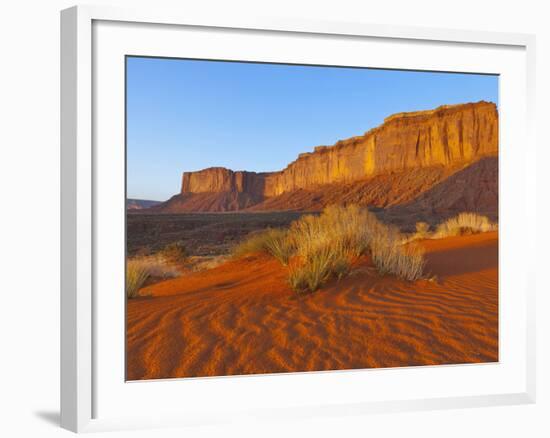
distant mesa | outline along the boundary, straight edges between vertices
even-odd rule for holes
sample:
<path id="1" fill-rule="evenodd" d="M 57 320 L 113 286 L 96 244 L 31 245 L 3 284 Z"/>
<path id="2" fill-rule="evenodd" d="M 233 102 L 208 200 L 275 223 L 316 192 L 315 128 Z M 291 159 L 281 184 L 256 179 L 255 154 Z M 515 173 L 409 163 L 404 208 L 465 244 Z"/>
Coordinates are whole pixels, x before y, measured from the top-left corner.
<path id="1" fill-rule="evenodd" d="M 159 201 L 148 200 L 136 199 L 127 199 L 126 204 L 127 211 L 128 210 L 139 210 L 148 208 L 161 204 L 161 202 Z"/>
<path id="2" fill-rule="evenodd" d="M 486 161 L 472 173 L 463 170 L 484 158 L 498 156 L 498 112 L 495 103 L 481 102 L 442 106 L 432 110 L 395 114 L 386 118 L 383 124 L 359 136 L 342 140 L 331 146 L 317 146 L 313 152 L 299 154 L 298 158 L 281 171 L 262 173 L 232 170 L 221 167 L 213 167 L 194 172 L 183 172 L 181 192 L 165 202 L 151 207 L 146 211 L 172 213 L 189 212 L 260 211 L 287 210 L 303 211 L 320 209 L 331 203 L 350 202 L 384 208 L 399 205 L 416 205 L 413 201 L 425 193 L 417 205 L 422 206 L 429 204 L 430 189 L 437 196 L 448 198 L 457 206 L 466 203 L 474 209 L 496 209 L 498 163 L 496 159 Z M 457 177 L 454 185 L 460 193 L 455 193 L 452 186 L 438 192 L 435 188 L 455 174 L 464 176 Z M 471 173 L 477 181 L 483 181 L 490 195 L 479 195 L 477 187 L 466 180 Z M 440 205 L 443 200 L 433 200 Z"/>

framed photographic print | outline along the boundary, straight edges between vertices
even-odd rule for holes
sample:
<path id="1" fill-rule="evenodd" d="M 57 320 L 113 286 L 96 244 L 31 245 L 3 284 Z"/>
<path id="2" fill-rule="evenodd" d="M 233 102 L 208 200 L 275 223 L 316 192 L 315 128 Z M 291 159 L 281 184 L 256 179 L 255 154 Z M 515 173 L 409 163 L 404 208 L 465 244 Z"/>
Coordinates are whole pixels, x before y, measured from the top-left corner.
<path id="1" fill-rule="evenodd" d="M 78 431 L 202 424 L 245 418 L 266 419 L 534 402 L 534 330 L 532 252 L 535 232 L 533 110 L 533 36 L 523 35 L 236 17 L 211 17 L 76 6 L 62 13 L 62 427 Z"/>

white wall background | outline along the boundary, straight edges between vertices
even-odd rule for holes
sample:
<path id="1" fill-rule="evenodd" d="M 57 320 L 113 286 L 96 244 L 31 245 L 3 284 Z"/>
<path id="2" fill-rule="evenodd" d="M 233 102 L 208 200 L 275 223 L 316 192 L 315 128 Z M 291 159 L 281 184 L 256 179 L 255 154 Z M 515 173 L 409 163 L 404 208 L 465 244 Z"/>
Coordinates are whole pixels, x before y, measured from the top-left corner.
<path id="1" fill-rule="evenodd" d="M 72 0 L 32 0 L 2 3 L 0 15 L 0 364 L 0 435 L 8 437 L 36 437 L 67 436 L 71 433 L 58 429 L 59 379 L 59 17 L 59 10 L 74 5 Z M 550 289 L 546 281 L 549 242 L 546 219 L 550 211 L 545 201 L 550 187 L 547 163 L 550 159 L 548 138 L 544 129 L 549 119 L 550 41 L 549 13 L 545 7 L 547 2 L 532 0 L 517 2 L 466 0 L 451 2 L 436 0 L 394 0 L 370 2 L 363 0 L 343 0 L 324 2 L 320 0 L 220 1 L 208 0 L 184 1 L 156 0 L 154 4 L 160 7 L 177 7 L 219 12 L 241 10 L 251 14 L 409 25 L 533 33 L 537 34 L 537 121 L 538 139 L 539 217 L 538 354 L 538 400 L 537 405 L 352 417 L 336 419 L 315 419 L 278 424 L 259 430 L 257 425 L 238 424 L 230 427 L 206 427 L 193 429 L 110 433 L 108 437 L 131 436 L 267 436 L 346 436 L 467 437 L 550 436 L 549 329 Z M 153 3 L 141 0 L 95 1 L 99 4 L 149 6 Z"/>

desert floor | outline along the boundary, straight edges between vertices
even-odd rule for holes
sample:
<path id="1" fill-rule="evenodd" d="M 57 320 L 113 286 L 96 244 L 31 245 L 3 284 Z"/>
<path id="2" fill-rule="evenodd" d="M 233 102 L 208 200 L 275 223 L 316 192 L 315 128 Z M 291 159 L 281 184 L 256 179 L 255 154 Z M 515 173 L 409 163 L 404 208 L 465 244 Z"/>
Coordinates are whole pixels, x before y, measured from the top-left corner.
<path id="1" fill-rule="evenodd" d="M 298 296 L 286 285 L 285 268 L 269 256 L 259 255 L 228 262 L 216 268 L 165 281 L 146 288 L 152 296 L 127 301 L 127 376 L 128 380 L 180 377 L 188 377 L 426 365 L 491 362 L 498 361 L 498 236 L 496 232 L 421 242 L 427 250 L 427 271 L 436 277 L 432 280 L 423 280 L 412 283 L 389 277 L 379 277 L 365 258 L 350 277 L 332 282 L 313 294 Z"/>
<path id="2" fill-rule="evenodd" d="M 283 228 L 288 227 L 290 223 L 300 218 L 303 213 L 291 212 L 272 212 L 244 213 L 240 212 L 212 213 L 149 214 L 140 212 L 130 212 L 127 216 L 127 248 L 129 257 L 142 253 L 153 253 L 175 241 L 182 241 L 191 256 L 212 256 L 229 253 L 231 249 L 253 231 L 261 231 L 269 227 L 274 228 Z"/>

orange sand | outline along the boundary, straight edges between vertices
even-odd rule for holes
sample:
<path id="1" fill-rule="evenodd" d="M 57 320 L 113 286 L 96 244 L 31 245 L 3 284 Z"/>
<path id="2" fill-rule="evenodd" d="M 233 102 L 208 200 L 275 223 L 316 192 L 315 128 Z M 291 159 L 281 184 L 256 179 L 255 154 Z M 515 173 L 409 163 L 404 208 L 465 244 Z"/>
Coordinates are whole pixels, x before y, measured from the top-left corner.
<path id="1" fill-rule="evenodd" d="M 156 284 L 145 289 L 152 297 L 129 300 L 127 308 L 127 376 L 128 380 L 162 378 L 208 376 L 422 365 L 491 362 L 498 361 L 498 237 L 497 232 L 422 242 L 427 251 L 427 270 L 438 277 L 436 281 L 423 280 L 414 283 L 376 275 L 366 260 L 349 278 L 327 284 L 321 291 L 298 297 L 286 284 L 285 270 L 275 259 L 260 255 L 230 262 L 216 268 Z"/>

